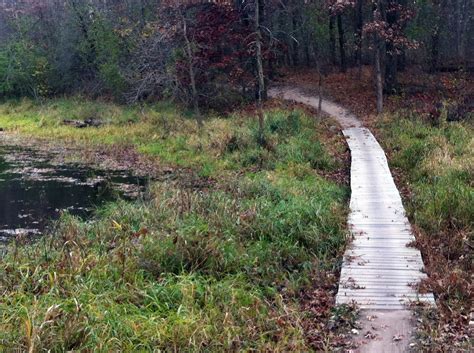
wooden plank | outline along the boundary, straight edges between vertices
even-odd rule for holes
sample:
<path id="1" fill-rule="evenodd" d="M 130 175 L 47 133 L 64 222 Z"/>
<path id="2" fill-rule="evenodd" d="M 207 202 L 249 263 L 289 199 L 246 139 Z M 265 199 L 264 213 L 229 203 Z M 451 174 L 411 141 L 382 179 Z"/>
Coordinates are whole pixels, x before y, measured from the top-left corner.
<path id="1" fill-rule="evenodd" d="M 406 247 L 415 240 L 413 235 L 399 194 L 390 171 L 385 153 L 368 129 L 358 127 L 344 130 L 351 153 L 351 213 L 348 220 L 353 236 L 352 244 L 348 248 L 342 267 L 339 291 L 337 297 L 337 303 L 358 302 L 363 309 L 397 308 L 402 309 L 408 300 L 420 300 L 434 303 L 432 294 L 419 295 L 411 285 L 426 277 L 422 271 L 423 265 L 421 255 L 417 249 Z"/>

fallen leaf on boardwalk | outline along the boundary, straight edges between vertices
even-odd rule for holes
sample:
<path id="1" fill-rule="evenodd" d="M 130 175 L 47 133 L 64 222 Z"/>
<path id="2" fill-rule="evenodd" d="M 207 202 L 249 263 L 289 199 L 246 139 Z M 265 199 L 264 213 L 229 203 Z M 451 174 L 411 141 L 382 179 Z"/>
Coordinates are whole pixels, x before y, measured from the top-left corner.
<path id="1" fill-rule="evenodd" d="M 370 331 L 367 331 L 365 335 L 364 334 L 364 338 L 370 339 L 374 339 L 378 336 Z"/>

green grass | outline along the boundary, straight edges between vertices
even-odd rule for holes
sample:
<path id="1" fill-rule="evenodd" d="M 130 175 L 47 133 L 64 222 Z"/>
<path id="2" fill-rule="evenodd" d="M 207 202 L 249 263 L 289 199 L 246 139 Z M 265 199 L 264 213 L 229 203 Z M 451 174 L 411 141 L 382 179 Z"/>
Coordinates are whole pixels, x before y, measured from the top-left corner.
<path id="1" fill-rule="evenodd" d="M 418 348 L 422 352 L 471 351 L 473 342 L 469 338 L 473 288 L 472 281 L 472 248 L 474 239 L 474 128 L 472 121 L 445 123 L 435 126 L 416 117 L 412 118 L 393 116 L 380 122 L 378 127 L 381 134 L 381 139 L 390 154 L 391 165 L 404 173 L 401 181 L 408 184 L 410 192 L 404 200 L 409 215 L 417 231 L 417 245 L 420 247 L 429 277 L 422 287 L 434 293 L 437 299 L 437 310 L 421 310 L 419 315 Z"/>
<path id="2" fill-rule="evenodd" d="M 302 116 L 301 112 L 290 113 L 275 110 L 268 116 L 266 130 L 269 148 L 261 149 L 256 142 L 258 127 L 254 118 L 235 114 L 225 119 L 218 117 L 208 117 L 205 130 L 199 131 L 194 120 L 186 117 L 170 103 L 158 103 L 154 105 L 125 107 L 103 102 L 85 100 L 80 97 L 75 98 L 48 100 L 41 104 L 28 100 L 11 101 L 0 105 L 0 126 L 7 131 L 46 140 L 61 141 L 89 147 L 108 145 L 131 146 L 143 154 L 151 156 L 166 164 L 181 167 L 191 167 L 199 170 L 203 177 L 224 170 L 237 170 L 243 167 L 249 167 L 257 164 L 266 168 L 273 168 L 279 163 L 307 163 L 314 168 L 319 167 L 333 169 L 335 165 L 312 130 L 315 126 L 312 120 Z M 64 119 L 83 120 L 91 117 L 100 119 L 105 123 L 104 127 L 80 129 L 62 124 Z"/>
<path id="3" fill-rule="evenodd" d="M 8 130 L 40 138 L 101 145 L 105 143 L 131 145 L 142 153 L 157 157 L 159 162 L 192 168 L 202 176 L 217 178 L 217 183 L 210 189 L 179 188 L 180 183 L 156 183 L 151 186 L 149 199 L 132 202 L 117 202 L 100 209 L 91 223 L 65 215 L 53 232 L 32 246 L 12 245 L 0 264 L 0 351 L 10 351 L 139 351 L 311 351 L 301 323 L 306 317 L 298 301 L 300 291 L 315 281 L 314 274 L 337 269 L 346 237 L 345 221 L 348 192 L 346 188 L 322 177 L 323 173 L 340 167 L 336 155 L 345 148 L 324 135 L 325 126 L 300 112 L 267 111 L 267 148 L 258 147 L 256 118 L 240 116 L 209 119 L 201 132 L 196 129 L 194 121 L 182 118 L 178 111 L 167 105 L 142 108 L 122 108 L 102 103 L 62 100 L 49 102 L 40 108 L 27 101 L 6 104 L 0 107 L 0 125 Z M 109 121 L 109 125 L 98 129 L 75 129 L 59 124 L 63 117 L 84 118 L 92 112 Z M 136 117 L 135 124 L 127 121 Z"/>
<path id="4" fill-rule="evenodd" d="M 472 181 L 474 177 L 474 129 L 471 123 L 450 123 L 440 127 L 435 127 L 419 119 L 410 119 L 396 118 L 382 125 L 383 140 L 388 149 L 393 152 L 391 161 L 392 165 L 406 171 L 414 196 L 409 205 L 410 211 L 416 223 L 431 233 L 438 233 L 450 227 L 466 230 L 472 232 L 474 228 L 474 191 Z"/>

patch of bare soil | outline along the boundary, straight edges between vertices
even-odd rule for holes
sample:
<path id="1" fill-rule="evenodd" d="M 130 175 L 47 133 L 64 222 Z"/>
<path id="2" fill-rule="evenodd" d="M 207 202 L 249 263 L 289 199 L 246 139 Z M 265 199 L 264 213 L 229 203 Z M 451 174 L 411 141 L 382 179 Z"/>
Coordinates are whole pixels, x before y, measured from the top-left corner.
<path id="1" fill-rule="evenodd" d="M 367 69 L 363 71 L 361 80 L 356 80 L 356 73 L 350 70 L 346 73 L 333 72 L 324 76 L 322 90 L 323 95 L 342 105 L 360 118 L 368 116 L 375 111 L 375 91 L 372 83 L 370 79 L 370 73 Z M 282 80 L 286 83 L 293 84 L 316 96 L 319 92 L 318 84 L 319 78 L 319 73 L 315 70 L 311 70 L 305 69 L 303 70 L 294 70 L 283 72 Z"/>

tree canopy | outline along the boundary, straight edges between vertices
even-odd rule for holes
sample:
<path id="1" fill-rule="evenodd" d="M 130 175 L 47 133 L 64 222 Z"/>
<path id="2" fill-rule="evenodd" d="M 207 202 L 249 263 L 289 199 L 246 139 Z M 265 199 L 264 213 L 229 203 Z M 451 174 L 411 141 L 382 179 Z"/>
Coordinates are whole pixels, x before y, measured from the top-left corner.
<path id="1" fill-rule="evenodd" d="M 260 54 L 265 80 L 272 79 L 281 67 L 319 67 L 323 73 L 335 69 L 344 71 L 349 67 L 368 65 L 380 66 L 380 88 L 387 95 L 397 91 L 397 73 L 408 65 L 418 65 L 430 71 L 443 70 L 472 69 L 472 53 L 474 46 L 473 8 L 468 0 L 418 0 L 410 3 L 405 0 L 280 0 L 164 1 L 154 0 L 122 1 L 80 0 L 9 0 L 0 4 L 0 96 L 6 97 L 27 95 L 37 97 L 80 92 L 93 96 L 107 95 L 119 101 L 129 102 L 170 96 L 190 106 L 221 109 L 257 95 L 259 84 L 258 63 Z M 261 37 L 261 52 L 257 55 L 256 37 Z"/>

